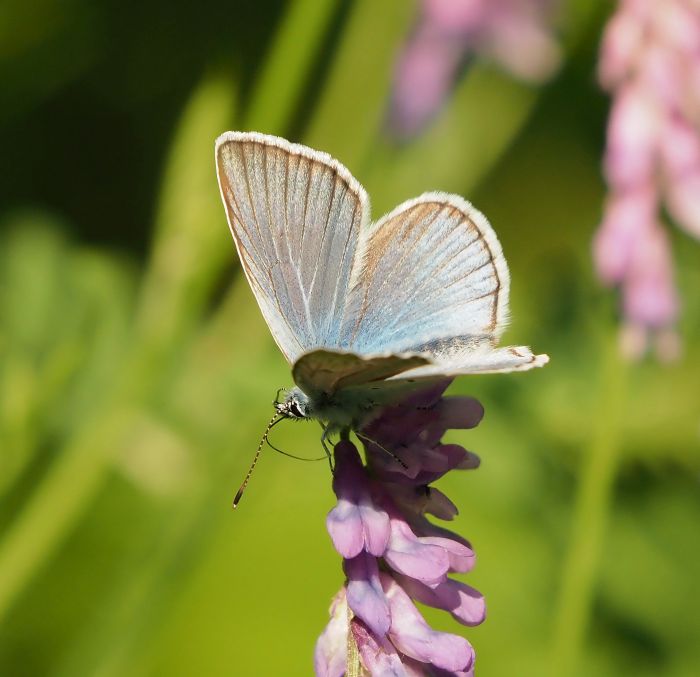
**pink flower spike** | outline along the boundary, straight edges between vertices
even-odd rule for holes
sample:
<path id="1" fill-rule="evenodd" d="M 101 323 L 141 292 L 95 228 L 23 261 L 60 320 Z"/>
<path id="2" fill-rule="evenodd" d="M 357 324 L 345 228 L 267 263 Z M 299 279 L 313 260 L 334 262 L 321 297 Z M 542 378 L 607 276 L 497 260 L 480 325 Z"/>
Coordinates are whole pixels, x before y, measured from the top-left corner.
<path id="1" fill-rule="evenodd" d="M 447 572 L 471 570 L 475 558 L 469 541 L 428 521 L 426 513 L 450 521 L 457 513 L 457 507 L 441 492 L 427 483 L 451 469 L 478 466 L 478 458 L 459 446 L 442 444 L 440 438 L 449 426 L 476 426 L 482 415 L 481 406 L 470 398 L 452 398 L 444 404 L 440 396 L 449 382 L 443 381 L 435 387 L 416 393 L 396 405 L 384 408 L 358 435 L 364 444 L 367 463 L 364 467 L 355 446 L 345 440 L 336 446 L 334 487 L 339 503 L 329 514 L 328 527 L 336 547 L 343 553 L 346 578 L 344 605 L 355 616 L 343 627 L 353 635 L 364 670 L 377 677 L 468 677 L 473 674 L 474 653 L 469 642 L 457 636 L 433 631 L 422 619 L 406 590 L 447 611 L 465 625 L 477 623 L 483 616 L 483 600 L 477 592 L 462 583 L 447 579 Z M 318 674 L 336 677 L 339 669 L 333 661 L 333 632 L 330 624 L 317 648 L 316 662 Z M 405 458 L 410 467 L 404 469 L 394 456 Z"/>
<path id="2" fill-rule="evenodd" d="M 595 237 L 594 255 L 599 275 L 604 282 L 623 285 L 623 317 L 620 339 L 621 352 L 628 358 L 639 359 L 653 341 L 660 359 L 669 360 L 679 353 L 680 341 L 672 325 L 676 323 L 679 303 L 673 280 L 673 265 L 669 247 L 661 233 L 661 212 L 664 207 L 677 223 L 693 236 L 700 238 L 700 51 L 700 2 L 693 0 L 621 0 L 606 29 L 601 51 L 599 72 L 601 82 L 613 95 L 604 165 L 610 193 L 604 221 Z"/>
<path id="3" fill-rule="evenodd" d="M 437 113 L 452 88 L 456 73 L 465 51 L 460 42 L 442 35 L 429 26 L 419 26 L 409 40 L 397 63 L 387 125 L 400 137 L 410 137 L 419 132 Z"/>
<path id="4" fill-rule="evenodd" d="M 346 600 L 345 588 L 342 588 L 336 595 L 333 600 L 329 611 L 331 618 L 328 624 L 316 643 L 314 653 L 314 669 L 317 677 L 341 677 L 345 674 L 346 666 L 348 622 L 348 610 Z"/>
<path id="5" fill-rule="evenodd" d="M 366 553 L 362 553 L 354 558 L 344 562 L 344 569 L 348 579 L 347 590 L 347 602 L 353 613 L 363 620 L 378 637 L 382 637 L 388 632 L 390 624 L 389 608 L 379 578 L 379 571 L 376 558 Z"/>
<path id="6" fill-rule="evenodd" d="M 550 30 L 548 12 L 550 2 L 541 0 L 423 0 L 421 14 L 410 36 L 397 58 L 388 118 L 389 131 L 400 138 L 414 136 L 425 128 L 438 113 L 454 86 L 462 65 L 474 54 L 480 54 L 495 61 L 516 77 L 533 81 L 542 81 L 551 75 L 560 62 L 560 50 Z"/>
<path id="7" fill-rule="evenodd" d="M 335 452 L 336 465 L 334 476 L 334 489 L 338 498 L 338 503 L 328 514 L 326 522 L 328 530 L 336 550 L 347 559 L 354 557 L 364 549 L 376 556 L 382 556 L 389 538 L 389 519 L 387 514 L 373 503 L 370 494 L 369 481 L 356 448 L 349 441 L 340 441 L 336 447 Z"/>
<path id="8" fill-rule="evenodd" d="M 465 671 L 471 667 L 474 657 L 471 645 L 462 637 L 432 630 L 427 624 L 402 588 L 387 574 L 380 574 L 382 584 L 390 606 L 392 623 L 389 635 L 394 646 L 404 654 L 421 662 L 430 664 L 448 671 Z"/>

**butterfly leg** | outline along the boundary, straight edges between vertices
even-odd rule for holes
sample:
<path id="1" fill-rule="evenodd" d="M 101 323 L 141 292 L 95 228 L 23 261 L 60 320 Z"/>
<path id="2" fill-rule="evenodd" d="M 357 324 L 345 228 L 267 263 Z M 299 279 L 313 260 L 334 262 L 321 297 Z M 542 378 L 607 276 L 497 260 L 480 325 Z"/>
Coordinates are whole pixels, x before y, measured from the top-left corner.
<path id="1" fill-rule="evenodd" d="M 355 431 L 356 436 L 360 439 L 368 443 L 373 444 L 393 458 L 397 462 L 405 469 L 409 469 L 405 462 L 394 453 L 386 448 L 378 442 L 357 431 Z"/>
<path id="2" fill-rule="evenodd" d="M 321 422 L 321 426 L 323 429 L 323 433 L 321 439 L 321 443 L 328 460 L 331 472 L 334 473 L 333 457 L 332 450 L 328 447 L 327 440 L 329 439 L 331 432 L 328 426 L 324 426 Z"/>

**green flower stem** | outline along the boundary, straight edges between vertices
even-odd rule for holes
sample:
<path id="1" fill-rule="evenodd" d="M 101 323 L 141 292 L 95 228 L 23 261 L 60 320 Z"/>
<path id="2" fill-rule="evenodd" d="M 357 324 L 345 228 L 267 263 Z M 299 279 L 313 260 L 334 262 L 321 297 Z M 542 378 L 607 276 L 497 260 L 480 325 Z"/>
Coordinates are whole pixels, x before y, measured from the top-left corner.
<path id="1" fill-rule="evenodd" d="M 408 31 L 417 8 L 411 2 L 377 2 L 373 0 L 356 0 L 343 30 L 342 38 L 329 73 L 329 78 L 304 138 L 304 144 L 330 153 L 357 175 L 360 164 L 373 147 L 385 110 L 390 89 L 396 53 Z"/>
<path id="2" fill-rule="evenodd" d="M 213 286 L 230 259 L 229 236 L 222 222 L 222 213 L 216 180 L 213 147 L 214 140 L 230 123 L 236 106 L 234 86 L 223 75 L 215 74 L 204 78 L 193 94 L 184 112 L 166 164 L 155 225 L 155 236 L 150 259 L 143 282 L 136 316 L 135 341 L 154 345 L 156 353 L 166 346 L 178 347 L 174 337 L 179 337 L 196 323 Z"/>
<path id="3" fill-rule="evenodd" d="M 242 130 L 253 130 L 283 136 L 298 103 L 315 57 L 317 57 L 322 41 L 339 4 L 339 0 L 298 0 L 290 4 L 286 15 L 275 38 L 274 45 L 259 77 L 256 81 L 250 106 L 244 116 Z"/>
<path id="4" fill-rule="evenodd" d="M 350 628 L 350 624 L 354 615 L 349 605 L 347 610 L 348 622 L 347 648 L 346 671 L 347 677 L 363 677 L 364 673 L 360 660 L 359 650 L 353 634 Z"/>
<path id="5" fill-rule="evenodd" d="M 99 422 L 85 427 L 73 443 L 64 449 L 22 513 L 11 523 L 0 544 L 0 620 L 4 616 L 12 604 L 48 557 L 57 547 L 93 499 L 100 487 L 111 460 L 110 452 L 114 447 L 114 442 L 127 425 L 125 413 L 116 413 L 105 417 Z"/>
<path id="6" fill-rule="evenodd" d="M 590 448 L 585 458 L 575 502 L 571 539 L 563 567 L 563 576 L 555 616 L 553 640 L 552 675 L 567 677 L 576 674 L 583 644 L 589 624 L 597 577 L 619 463 L 619 458 L 625 402 L 627 366 L 619 355 L 617 341 L 609 340 L 600 387 L 599 409 L 592 417 L 594 429 Z"/>

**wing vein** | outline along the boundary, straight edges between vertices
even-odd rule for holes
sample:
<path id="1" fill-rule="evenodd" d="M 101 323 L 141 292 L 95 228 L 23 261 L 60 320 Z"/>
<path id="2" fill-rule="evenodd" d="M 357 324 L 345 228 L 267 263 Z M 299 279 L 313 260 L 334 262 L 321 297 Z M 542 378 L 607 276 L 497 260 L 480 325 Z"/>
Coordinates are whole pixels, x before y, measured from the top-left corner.
<path id="1" fill-rule="evenodd" d="M 310 292 L 312 292 L 315 286 L 316 279 L 319 269 L 320 260 L 325 242 L 326 233 L 328 228 L 336 187 L 336 181 L 332 180 L 332 190 L 330 199 L 328 202 L 328 207 L 325 220 L 320 244 L 318 250 L 312 281 L 310 287 Z"/>
<path id="2" fill-rule="evenodd" d="M 373 280 L 373 278 L 365 284 L 362 304 L 351 338 L 352 343 L 355 339 L 367 310 L 370 287 Z M 405 260 L 414 249 L 416 242 L 413 247 L 404 247 L 404 250 L 398 262 L 392 267 L 391 271 L 380 284 L 379 289 L 374 292 L 375 297 L 379 297 L 381 293 L 388 283 L 390 277 L 398 270 Z M 417 242 L 423 238 L 442 211 L 443 204 L 441 208 L 434 213 L 429 221 L 424 227 L 422 232 L 419 236 Z M 369 236 L 373 238 L 377 234 L 379 229 L 374 229 L 373 233 Z M 414 225 L 417 225 L 418 216 L 414 216 Z M 381 224 L 382 229 L 390 221 L 386 221 Z"/>

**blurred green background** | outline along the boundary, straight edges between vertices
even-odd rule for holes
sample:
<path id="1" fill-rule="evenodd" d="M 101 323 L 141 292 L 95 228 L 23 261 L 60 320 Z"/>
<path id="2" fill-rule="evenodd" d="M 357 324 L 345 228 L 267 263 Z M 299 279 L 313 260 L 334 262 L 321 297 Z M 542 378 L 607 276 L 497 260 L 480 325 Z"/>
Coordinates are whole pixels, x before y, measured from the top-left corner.
<path id="1" fill-rule="evenodd" d="M 4 1 L 0 9 L 0 393 L 0 675 L 15 677 L 249 675 L 310 675 L 314 640 L 325 625 L 330 598 L 343 582 L 340 562 L 325 531 L 324 516 L 334 502 L 326 463 L 300 463 L 266 451 L 239 511 L 229 505 L 269 417 L 276 388 L 290 384 L 289 369 L 275 347 L 239 268 L 217 191 L 212 142 L 226 128 L 276 133 L 329 152 L 349 167 L 371 194 L 375 216 L 428 189 L 462 193 L 487 214 L 501 239 L 512 273 L 512 323 L 505 340 L 550 353 L 551 365 L 535 373 L 463 378 L 451 390 L 481 398 L 488 413 L 478 429 L 451 435 L 483 458 L 479 471 L 446 478 L 440 485 L 462 509 L 455 528 L 473 541 L 479 565 L 466 579 L 485 594 L 490 615 L 480 628 L 464 629 L 437 613 L 426 613 L 435 626 L 466 635 L 477 649 L 479 675 L 697 675 L 700 664 L 700 340 L 700 249 L 688 237 L 673 231 L 677 276 L 683 297 L 684 357 L 674 365 L 624 364 L 617 354 L 617 299 L 594 280 L 589 247 L 605 195 L 600 169 L 608 102 L 594 81 L 599 34 L 613 3 L 596 0 L 565 1 L 560 28 L 566 62 L 546 87 L 527 87 L 478 59 L 467 69 L 442 113 L 422 136 L 393 146 L 382 133 L 394 59 L 414 20 L 418 5 L 402 0 L 313 0 L 249 2 Z M 274 429 L 272 442 L 294 453 L 318 455 L 317 427 L 287 424 Z"/>

